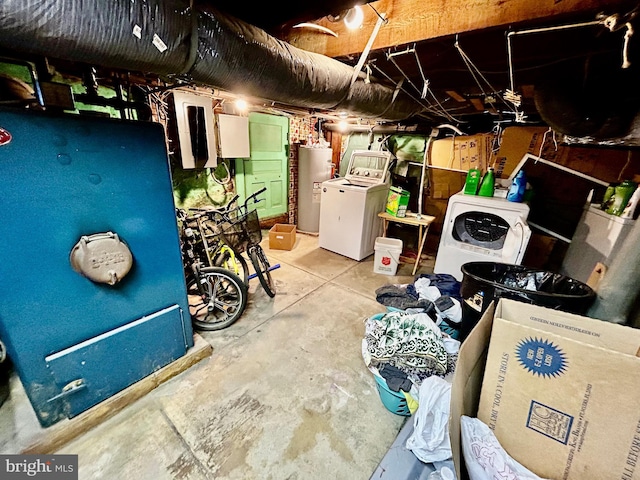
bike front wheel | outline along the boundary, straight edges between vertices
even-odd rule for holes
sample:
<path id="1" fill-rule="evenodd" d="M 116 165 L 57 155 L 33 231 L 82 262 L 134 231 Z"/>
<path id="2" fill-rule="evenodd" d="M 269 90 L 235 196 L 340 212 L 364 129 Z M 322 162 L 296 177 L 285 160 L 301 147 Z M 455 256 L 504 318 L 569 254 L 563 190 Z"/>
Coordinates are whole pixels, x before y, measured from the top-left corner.
<path id="1" fill-rule="evenodd" d="M 237 320 L 243 313 L 247 303 L 247 288 L 245 284 L 238 276 L 227 270 L 216 267 L 208 267 L 200 270 L 199 279 L 191 279 L 187 285 L 187 290 L 190 314 L 194 328 L 198 330 L 209 331 L 219 330 L 229 326 Z"/>
<path id="2" fill-rule="evenodd" d="M 216 266 L 230 271 L 240 277 L 247 286 L 248 284 L 249 270 L 247 262 L 241 254 L 231 249 L 231 247 L 222 248 L 214 261 Z"/>
<path id="3" fill-rule="evenodd" d="M 276 293 L 275 284 L 272 279 L 270 272 L 270 264 L 263 249 L 260 245 L 254 245 L 249 248 L 249 256 L 254 267 L 257 276 L 263 288 L 269 297 L 274 297 Z"/>

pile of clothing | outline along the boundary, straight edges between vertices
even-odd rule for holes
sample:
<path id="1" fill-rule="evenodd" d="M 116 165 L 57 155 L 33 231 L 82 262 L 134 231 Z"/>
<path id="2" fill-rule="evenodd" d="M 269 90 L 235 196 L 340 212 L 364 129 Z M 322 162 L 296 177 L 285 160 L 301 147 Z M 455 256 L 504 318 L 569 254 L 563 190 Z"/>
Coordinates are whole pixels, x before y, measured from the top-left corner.
<path id="1" fill-rule="evenodd" d="M 461 285 L 453 276 L 446 274 L 424 274 L 417 276 L 413 284 L 401 285 L 386 285 L 376 290 L 376 300 L 386 307 L 386 312 L 373 315 L 365 320 L 365 334 L 362 343 L 362 354 L 366 365 L 373 374 L 384 379 L 388 389 L 404 396 L 408 408 L 413 417 L 413 431 L 406 441 L 406 448 L 412 451 L 420 461 L 434 464 L 443 477 L 446 470 L 451 479 L 453 465 L 448 428 L 449 407 L 451 392 L 450 376 L 455 368 L 461 342 L 457 339 L 462 316 L 460 289 Z"/>
<path id="2" fill-rule="evenodd" d="M 387 308 L 387 312 L 370 316 L 365 322 L 365 336 L 362 343 L 362 354 L 366 365 L 373 373 L 384 378 L 389 388 L 395 391 L 409 392 L 412 386 L 419 387 L 424 379 L 433 375 L 444 377 L 454 370 L 460 343 L 456 339 L 462 317 L 460 298 L 460 283 L 453 276 L 445 274 L 422 274 L 417 277 L 413 284 L 401 285 L 386 285 L 376 290 L 376 300 Z"/>
<path id="3" fill-rule="evenodd" d="M 384 285 L 376 290 L 376 300 L 391 311 L 404 311 L 408 313 L 426 313 L 439 328 L 454 338 L 458 338 L 459 328 L 462 318 L 462 311 L 460 290 L 461 284 L 456 278 L 448 274 L 422 274 L 417 277 L 413 284 L 398 285 L 394 284 Z"/>

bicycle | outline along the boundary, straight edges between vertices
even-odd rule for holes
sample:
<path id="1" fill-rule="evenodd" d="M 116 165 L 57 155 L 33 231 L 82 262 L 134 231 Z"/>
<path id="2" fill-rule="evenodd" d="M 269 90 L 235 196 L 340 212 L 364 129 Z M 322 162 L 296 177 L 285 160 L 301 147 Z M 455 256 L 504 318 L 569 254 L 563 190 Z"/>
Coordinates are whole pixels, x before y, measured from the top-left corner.
<path id="1" fill-rule="evenodd" d="M 226 207 L 215 207 L 191 208 L 196 214 L 189 216 L 185 216 L 188 225 L 192 228 L 197 228 L 200 240 L 196 245 L 196 251 L 200 256 L 210 267 L 221 267 L 226 269 L 239 276 L 248 286 L 249 274 L 249 270 L 247 262 L 243 256 L 226 243 L 221 237 L 221 227 L 219 223 L 219 218 L 227 218 L 229 205 Z"/>
<path id="2" fill-rule="evenodd" d="M 199 246 L 202 242 L 202 238 L 198 238 L 199 232 L 190 227 L 186 213 L 182 210 L 176 210 L 179 222 L 180 242 L 183 261 L 190 316 L 195 329 L 206 331 L 220 330 L 229 326 L 241 316 L 247 306 L 248 291 L 245 282 L 235 274 L 230 271 L 220 267 L 214 266 L 205 267 L 198 252 Z"/>
<path id="3" fill-rule="evenodd" d="M 234 251 L 242 253 L 246 252 L 250 259 L 261 285 L 269 297 L 275 297 L 276 289 L 270 271 L 280 266 L 271 266 L 264 251 L 260 245 L 262 238 L 262 233 L 256 209 L 249 210 L 249 203 L 253 200 L 253 204 L 263 201 L 256 198 L 267 189 L 262 188 L 248 197 L 242 205 L 237 205 L 237 195 L 230 201 L 224 213 L 219 213 L 215 220 L 221 228 L 221 237 Z"/>

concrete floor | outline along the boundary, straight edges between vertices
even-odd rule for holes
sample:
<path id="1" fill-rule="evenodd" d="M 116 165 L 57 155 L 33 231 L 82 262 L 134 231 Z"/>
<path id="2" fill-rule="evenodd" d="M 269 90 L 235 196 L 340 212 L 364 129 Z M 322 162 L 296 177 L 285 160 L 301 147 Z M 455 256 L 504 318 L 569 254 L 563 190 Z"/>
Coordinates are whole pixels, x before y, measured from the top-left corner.
<path id="1" fill-rule="evenodd" d="M 387 283 L 411 283 L 412 265 L 401 265 L 395 277 L 373 273 L 373 256 L 359 262 L 319 248 L 316 236 L 300 234 L 292 251 L 270 250 L 266 239 L 262 242 L 272 264 L 278 263 L 282 266 L 272 272 L 278 291 L 273 300 L 266 295 L 256 279 L 251 281 L 249 303 L 244 315 L 233 325 L 219 332 L 199 332 L 213 347 L 212 355 L 162 385 L 55 453 L 79 455 L 79 479 L 305 479 L 369 479 L 396 437 L 406 418 L 389 413 L 380 401 L 373 378 L 360 357 L 365 318 L 384 309 L 375 299 L 375 289 Z M 0 453 L 17 453 L 16 432 L 7 432 L 1 416 L 12 415 L 14 430 L 25 426 L 17 417 L 34 415 L 25 399 L 20 406 L 15 398 L 0 409 Z M 418 273 L 433 272 L 433 255 L 421 265 Z M 12 386 L 12 396 L 19 395 L 17 381 Z"/>

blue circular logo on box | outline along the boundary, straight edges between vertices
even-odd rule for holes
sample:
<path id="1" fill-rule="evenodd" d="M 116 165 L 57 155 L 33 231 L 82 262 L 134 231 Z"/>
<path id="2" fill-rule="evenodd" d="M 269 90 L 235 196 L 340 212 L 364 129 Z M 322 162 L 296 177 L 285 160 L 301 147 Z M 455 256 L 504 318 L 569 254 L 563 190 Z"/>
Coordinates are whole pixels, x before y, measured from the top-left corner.
<path id="1" fill-rule="evenodd" d="M 535 375 L 546 377 L 557 377 L 564 373 L 567 367 L 567 361 L 566 356 L 559 347 L 547 340 L 535 338 L 529 338 L 521 341 L 516 348 L 516 355 L 521 366 L 530 372 Z"/>

